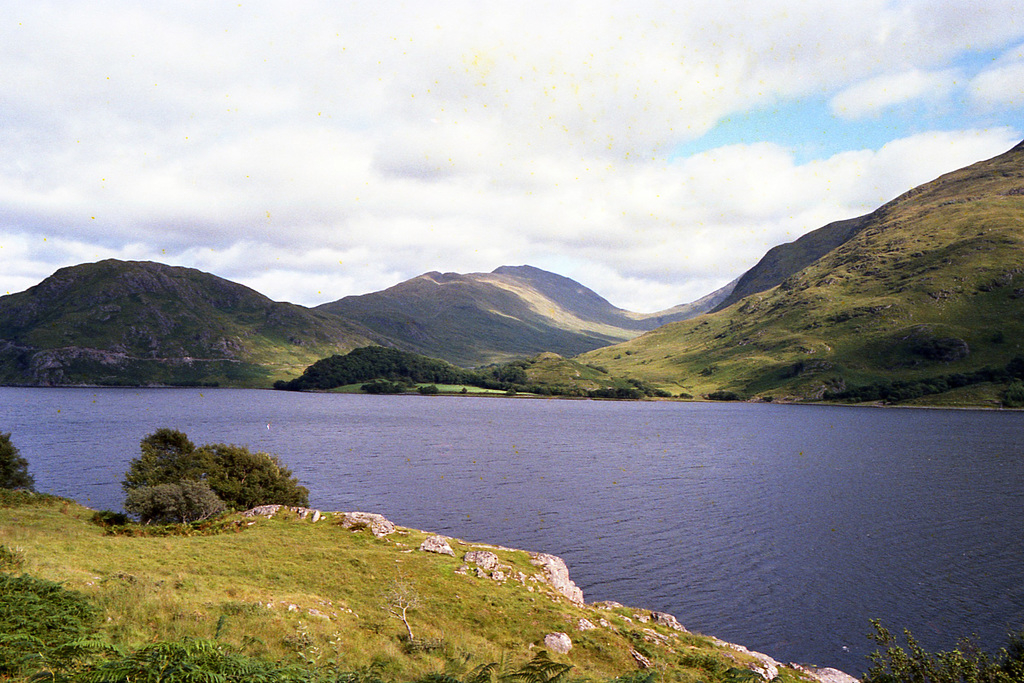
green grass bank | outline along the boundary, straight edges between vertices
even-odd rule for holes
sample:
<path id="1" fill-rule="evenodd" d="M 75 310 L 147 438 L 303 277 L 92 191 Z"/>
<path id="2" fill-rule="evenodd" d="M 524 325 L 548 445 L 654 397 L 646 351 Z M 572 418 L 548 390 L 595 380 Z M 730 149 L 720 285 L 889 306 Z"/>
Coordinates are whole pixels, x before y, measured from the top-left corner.
<path id="1" fill-rule="evenodd" d="M 753 669 L 763 665 L 757 657 L 715 639 L 660 623 L 652 611 L 613 604 L 575 604 L 555 588 L 528 552 L 448 538 L 453 556 L 419 549 L 432 533 L 401 527 L 379 538 L 365 525 L 344 528 L 341 513 L 324 513 L 316 523 L 285 509 L 272 518 L 228 515 L 215 520 L 216 534 L 191 527 L 172 534 L 139 535 L 155 531 L 135 526 L 117 534 L 93 521 L 94 512 L 65 499 L 6 492 L 0 503 L 0 570 L 9 576 L 26 575 L 56 583 L 83 596 L 96 610 L 93 639 L 127 651 L 156 643 L 195 638 L 212 640 L 233 653 L 315 670 L 376 671 L 384 681 L 409 681 L 444 675 L 461 680 L 476 667 L 492 662 L 509 671 L 523 666 L 544 649 L 547 634 L 564 633 L 571 639 L 571 650 L 550 657 L 572 667 L 568 680 L 606 680 L 655 674 L 662 681 L 761 681 Z M 465 559 L 468 551 L 493 552 L 498 564 L 489 568 Z M 807 675 L 783 666 L 776 681 L 799 681 Z M 399 616 L 403 605 L 412 639 Z"/>

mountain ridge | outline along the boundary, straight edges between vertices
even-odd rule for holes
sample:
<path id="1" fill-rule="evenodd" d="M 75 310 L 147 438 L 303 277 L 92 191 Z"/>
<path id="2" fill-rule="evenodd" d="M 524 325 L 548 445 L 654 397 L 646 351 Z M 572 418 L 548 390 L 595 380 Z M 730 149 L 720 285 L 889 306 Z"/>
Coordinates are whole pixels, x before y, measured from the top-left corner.
<path id="1" fill-rule="evenodd" d="M 986 368 L 1004 368 L 1024 352 L 1024 147 L 1023 143 L 1002 154 L 944 175 L 910 190 L 866 216 L 847 239 L 770 289 L 757 292 L 698 319 L 669 324 L 629 342 L 583 355 L 582 360 L 601 364 L 614 373 L 707 396 L 818 398 L 859 386 L 906 382 L 927 393 L 935 393 L 945 381 L 952 392 L 950 400 L 992 404 L 998 388 L 974 389 L 954 385 Z"/>
<path id="2" fill-rule="evenodd" d="M 733 291 L 721 302 L 714 307 L 711 312 L 723 310 L 749 295 L 766 291 L 780 284 L 787 278 L 809 266 L 829 252 L 847 242 L 870 224 L 884 221 L 888 213 L 923 192 L 925 188 L 950 176 L 956 176 L 968 171 L 974 166 L 986 164 L 1000 158 L 1011 158 L 1024 152 L 1024 140 L 1006 152 L 991 159 L 980 161 L 942 175 L 930 182 L 912 188 L 867 214 L 833 222 L 807 233 L 793 241 L 773 247 L 750 269 L 740 276 Z"/>
<path id="3" fill-rule="evenodd" d="M 426 273 L 379 292 L 345 298 L 349 310 L 337 311 L 330 303 L 313 308 L 273 301 L 248 287 L 195 269 L 152 262 L 108 259 L 61 268 L 30 289 L 0 298 L 0 383 L 35 385 L 112 384 L 220 384 L 236 386 L 270 386 L 275 380 L 293 378 L 319 359 L 347 352 L 358 346 L 379 344 L 472 366 L 523 358 L 549 351 L 569 356 L 636 336 L 656 323 L 633 320 L 636 315 L 618 308 L 574 280 L 530 266 L 503 266 L 488 274 Z"/>

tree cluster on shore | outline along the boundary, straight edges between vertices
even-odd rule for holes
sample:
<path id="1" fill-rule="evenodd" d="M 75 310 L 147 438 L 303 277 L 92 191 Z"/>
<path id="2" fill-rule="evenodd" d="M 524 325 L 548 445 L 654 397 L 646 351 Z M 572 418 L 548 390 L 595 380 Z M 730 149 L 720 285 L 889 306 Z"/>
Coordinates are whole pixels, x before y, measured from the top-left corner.
<path id="1" fill-rule="evenodd" d="M 296 391 L 324 391 L 350 385 L 362 384 L 362 390 L 367 393 L 388 394 L 402 393 L 413 389 L 418 385 L 462 385 L 509 393 L 526 393 L 544 396 L 558 396 L 625 399 L 638 399 L 654 396 L 667 398 L 669 394 L 637 379 L 621 380 L 612 385 L 591 390 L 572 385 L 543 383 L 531 381 L 527 372 L 531 362 L 525 359 L 471 370 L 457 367 L 447 362 L 392 348 L 376 346 L 357 348 L 347 354 L 332 356 L 318 361 L 304 371 L 302 375 L 289 381 L 280 380 L 274 384 L 274 389 Z"/>
<path id="2" fill-rule="evenodd" d="M 866 402 L 881 401 L 887 403 L 895 403 L 930 395 L 941 394 L 954 389 L 985 383 L 1006 384 L 1001 396 L 1004 407 L 1016 408 L 1024 406 L 1024 358 L 1018 356 L 1001 368 L 986 367 L 971 372 L 961 373 L 952 373 L 916 380 L 889 380 L 824 392 L 823 399 L 830 401 Z"/>

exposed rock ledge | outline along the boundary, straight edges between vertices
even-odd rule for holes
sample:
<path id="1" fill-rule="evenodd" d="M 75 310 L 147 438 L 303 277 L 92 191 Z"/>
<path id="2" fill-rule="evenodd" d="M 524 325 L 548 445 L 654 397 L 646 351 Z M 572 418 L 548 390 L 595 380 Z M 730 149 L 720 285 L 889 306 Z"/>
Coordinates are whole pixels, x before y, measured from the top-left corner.
<path id="1" fill-rule="evenodd" d="M 562 558 L 550 554 L 530 552 L 531 562 L 543 569 L 549 584 L 576 605 L 581 606 L 585 604 L 582 591 L 569 577 L 569 572 L 566 564 Z"/>
<path id="2" fill-rule="evenodd" d="M 534 565 L 543 570 L 546 581 L 553 589 L 579 607 L 586 607 L 582 591 L 570 578 L 568 568 L 563 558 L 550 554 L 526 551 Z M 397 531 L 397 527 L 381 514 L 361 512 L 334 512 L 329 514 L 340 519 L 339 525 L 354 530 L 367 529 L 380 539 Z M 770 682 L 778 677 L 782 664 L 766 654 L 749 650 L 745 647 L 713 638 L 717 645 L 745 654 L 758 662 L 750 668 Z M 241 513 L 247 517 L 263 516 L 270 518 L 285 510 L 314 523 L 324 518 L 324 514 L 315 509 L 277 505 L 263 505 Z M 790 666 L 820 683 L 859 683 L 858 679 L 834 668 L 819 668 L 796 664 Z M 488 551 L 467 551 L 463 559 L 478 566 L 480 571 L 497 570 L 499 557 Z M 650 621 L 680 631 L 687 631 L 672 614 L 654 611 L 641 615 L 635 615 L 641 623 Z M 455 556 L 445 536 L 433 535 L 423 542 L 419 550 Z M 557 652 L 568 652 L 572 646 L 570 637 L 562 632 L 545 636 L 545 643 Z M 624 607 L 613 600 L 593 604 L 593 607 L 609 609 Z M 644 668 L 645 658 L 638 653 L 634 653 L 639 665 Z M 580 626 L 580 631 L 596 628 L 584 618 L 585 626 Z M 499 546 L 477 546 L 506 550 L 516 550 Z"/>
<path id="3" fill-rule="evenodd" d="M 302 507 L 292 507 L 276 505 L 264 505 L 256 507 L 241 513 L 243 517 L 251 517 L 262 516 L 270 518 L 275 516 L 283 509 L 296 514 L 302 519 L 310 518 L 311 521 L 315 523 L 321 519 L 322 513 L 318 510 Z"/>

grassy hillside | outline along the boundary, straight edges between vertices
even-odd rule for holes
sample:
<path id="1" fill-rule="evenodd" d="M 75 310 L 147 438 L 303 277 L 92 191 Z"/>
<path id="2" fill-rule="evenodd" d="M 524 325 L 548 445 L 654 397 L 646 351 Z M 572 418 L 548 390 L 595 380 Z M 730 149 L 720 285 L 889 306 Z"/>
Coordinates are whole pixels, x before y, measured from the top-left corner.
<path id="1" fill-rule="evenodd" d="M 896 380 L 914 381 L 973 372 L 987 366 L 1002 367 L 1024 352 L 1024 142 L 1003 155 L 947 175 L 915 189 L 870 215 L 856 234 L 773 289 L 750 296 L 720 312 L 663 327 L 627 343 L 585 354 L 580 360 L 606 367 L 613 374 L 638 377 L 673 391 L 682 390 L 696 395 L 728 390 L 742 397 L 767 396 L 797 398 L 820 398 L 825 392 Z M 993 404 L 1003 387 L 992 385 L 961 393 L 972 404 Z"/>
<path id="2" fill-rule="evenodd" d="M 296 374 L 319 358 L 373 342 L 371 333 L 336 318 L 290 304 L 274 302 L 250 289 L 197 270 L 152 263 L 109 260 L 62 269 L 30 290 L 0 298 L 0 382 L 11 384 L 216 384 L 242 386 L 268 386 L 275 379 Z"/>
<path id="3" fill-rule="evenodd" d="M 419 550 L 428 533 L 400 527 L 391 535 L 378 538 L 366 528 L 343 528 L 338 515 L 328 514 L 315 523 L 285 511 L 273 519 L 230 517 L 218 523 L 229 530 L 215 535 L 113 535 L 89 520 L 94 513 L 73 503 L 52 498 L 25 504 L 26 494 L 0 495 L 0 571 L 54 581 L 81 594 L 98 610 L 94 638 L 130 650 L 149 644 L 192 637 L 216 640 L 221 649 L 329 672 L 333 670 L 374 673 L 385 680 L 410 680 L 444 672 L 459 679 L 478 664 L 497 662 L 506 670 L 521 666 L 543 648 L 545 635 L 559 631 L 571 637 L 572 650 L 553 659 L 572 665 L 572 680 L 607 679 L 639 672 L 641 657 L 666 681 L 757 681 L 747 669 L 758 661 L 713 639 L 657 623 L 648 609 L 574 604 L 552 586 L 526 552 L 449 539 L 454 557 Z M 498 557 L 500 567 L 479 571 L 463 557 L 470 550 L 488 550 Z M 398 596 L 414 599 L 407 616 L 414 638 L 409 640 L 404 624 L 392 614 Z M 781 681 L 797 680 L 797 673 L 783 668 Z M 581 619 L 595 627 L 580 631 Z"/>
<path id="4" fill-rule="evenodd" d="M 769 290 L 813 263 L 833 249 L 848 241 L 869 223 L 883 208 L 871 215 L 835 222 L 802 236 L 795 241 L 774 247 L 753 267 L 741 276 L 730 293 L 714 307 L 714 311 L 722 310 L 750 295 Z"/>

